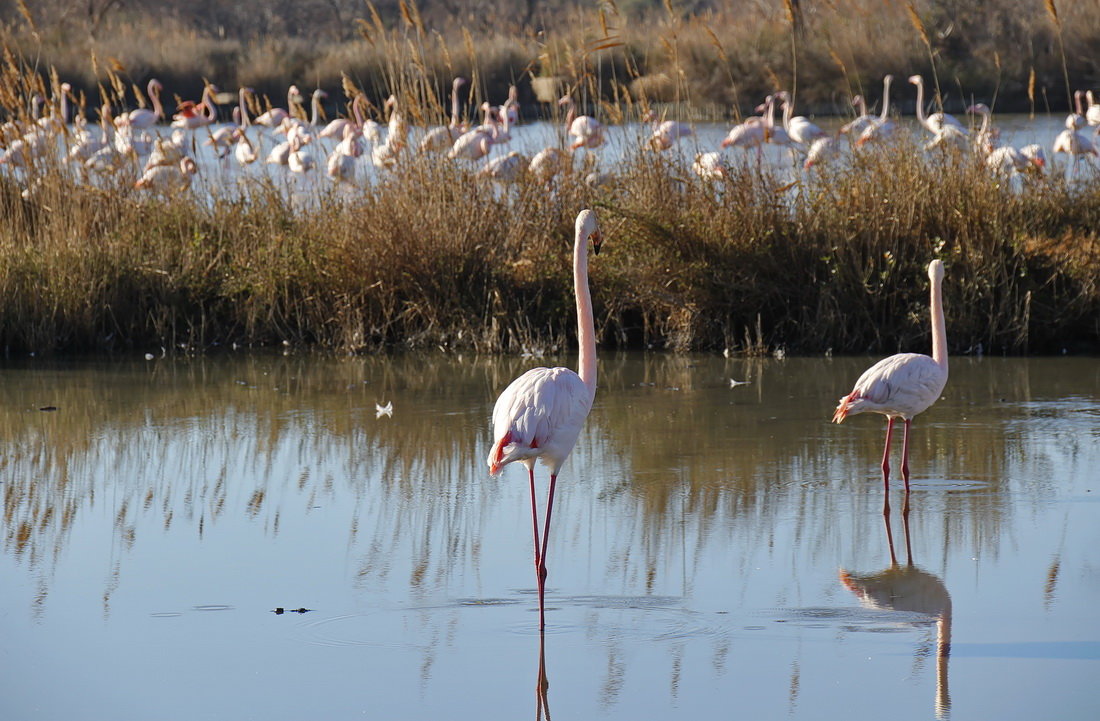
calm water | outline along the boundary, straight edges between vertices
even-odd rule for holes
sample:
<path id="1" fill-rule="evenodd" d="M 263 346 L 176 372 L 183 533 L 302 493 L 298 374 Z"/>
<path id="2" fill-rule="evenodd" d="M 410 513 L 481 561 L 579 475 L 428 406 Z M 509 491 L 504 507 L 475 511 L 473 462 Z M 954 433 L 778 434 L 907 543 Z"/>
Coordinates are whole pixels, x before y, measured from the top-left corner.
<path id="1" fill-rule="evenodd" d="M 940 402 L 913 424 L 913 508 L 908 529 L 894 512 L 892 566 L 878 466 L 884 424 L 876 417 L 857 416 L 839 427 L 828 422 L 833 407 L 870 359 L 727 360 L 711 356 L 605 355 L 595 408 L 559 484 L 548 561 L 548 629 L 539 642 L 525 470 L 518 466 L 491 480 L 485 470 L 491 403 L 509 380 L 533 361 L 452 356 L 335 359 L 268 357 L 73 363 L 10 362 L 0 369 L 0 487 L 4 500 L 0 611 L 5 671 L 0 677 L 0 713 L 4 719 L 502 719 L 554 714 L 557 719 L 747 718 L 846 719 L 1100 719 L 1100 620 L 1100 366 L 1095 359 L 952 359 L 952 376 Z M 376 418 L 376 403 L 389 403 L 394 413 Z"/>

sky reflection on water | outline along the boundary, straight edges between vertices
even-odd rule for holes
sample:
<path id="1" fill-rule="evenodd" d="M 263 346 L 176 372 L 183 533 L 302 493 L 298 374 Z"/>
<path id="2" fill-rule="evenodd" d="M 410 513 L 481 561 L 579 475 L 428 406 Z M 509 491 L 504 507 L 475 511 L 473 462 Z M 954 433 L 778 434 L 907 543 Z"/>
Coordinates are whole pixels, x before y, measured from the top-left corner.
<path id="1" fill-rule="evenodd" d="M 562 474 L 550 551 L 545 642 L 538 637 L 525 472 L 517 467 L 492 480 L 485 471 L 491 403 L 528 360 L 416 355 L 347 359 L 269 356 L 142 362 L 9 363 L 0 374 L 4 512 L 1 628 L 10 657 L 0 691 L 7 718 L 183 718 L 506 717 L 552 709 L 559 719 L 737 716 L 812 718 L 975 718 L 1096 718 L 1100 705 L 1090 683 L 1100 669 L 1097 472 L 1100 450 L 1100 371 L 1095 359 L 954 359 L 945 397 L 913 424 L 913 510 L 908 529 L 895 514 L 889 537 L 881 513 L 881 420 L 861 416 L 839 427 L 828 423 L 832 408 L 868 359 L 727 360 L 713 356 L 628 355 L 602 357 L 600 388 L 586 431 Z M 394 416 L 375 418 L 375 404 L 393 401 Z"/>

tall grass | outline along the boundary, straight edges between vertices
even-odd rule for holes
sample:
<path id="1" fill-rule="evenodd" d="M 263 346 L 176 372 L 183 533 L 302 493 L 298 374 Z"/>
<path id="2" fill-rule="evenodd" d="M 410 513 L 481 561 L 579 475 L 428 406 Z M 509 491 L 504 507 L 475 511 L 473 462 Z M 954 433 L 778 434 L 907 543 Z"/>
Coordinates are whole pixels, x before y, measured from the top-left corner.
<path id="1" fill-rule="evenodd" d="M 207 203 L 188 195 L 165 199 L 144 197 L 123 183 L 104 192 L 47 166 L 35 200 L 25 202 L 11 180 L 0 182 L 0 211 L 10 220 L 0 228 L 0 343 L 9 352 L 169 347 L 198 351 L 229 344 L 307 345 L 351 352 L 387 347 L 438 347 L 517 352 L 562 347 L 574 334 L 570 264 L 572 218 L 580 207 L 595 206 L 606 232 L 608 252 L 591 262 L 598 332 L 605 345 L 750 352 L 891 351 L 928 345 L 926 261 L 939 256 L 947 262 L 946 302 L 951 348 L 1010 352 L 1096 349 L 1099 338 L 1100 190 L 1044 180 L 1019 193 L 989 175 L 981 163 L 963 155 L 925 155 L 907 138 L 894 153 L 866 153 L 784 191 L 772 175 L 750 163 L 733 169 L 724 183 L 701 181 L 653 152 L 639 150 L 609 184 L 592 189 L 576 175 L 557 180 L 552 189 L 529 177 L 503 191 L 444 159 L 410 157 L 399 170 L 352 199 L 333 193 L 297 208 L 274 186 L 234 192 Z"/>

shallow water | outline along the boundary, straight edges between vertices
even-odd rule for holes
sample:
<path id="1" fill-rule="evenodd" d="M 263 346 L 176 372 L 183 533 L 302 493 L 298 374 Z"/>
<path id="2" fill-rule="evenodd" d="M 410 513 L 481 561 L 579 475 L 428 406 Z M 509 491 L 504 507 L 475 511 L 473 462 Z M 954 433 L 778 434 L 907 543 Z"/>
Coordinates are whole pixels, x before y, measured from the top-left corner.
<path id="1" fill-rule="evenodd" d="M 536 360 L 414 355 L 350 359 L 280 356 L 78 362 L 9 361 L 0 370 L 0 484 L 5 502 L 0 625 L 7 661 L 0 683 L 0 710 L 10 719 L 511 718 L 551 711 L 559 718 L 821 718 L 1092 719 L 1099 717 L 1100 629 L 1095 610 L 1100 588 L 1100 364 L 1093 358 L 955 359 L 942 400 L 913 423 L 912 512 L 907 527 L 900 518 L 900 482 L 894 485 L 890 528 L 882 523 L 881 419 L 859 415 L 839 426 L 828 423 L 833 407 L 871 358 L 728 360 L 719 357 L 626 354 L 602 356 L 598 397 L 579 445 L 562 471 L 550 544 L 546 635 L 538 636 L 526 473 L 518 466 L 491 480 L 485 471 L 491 403 L 508 381 Z M 376 405 L 389 402 L 394 413 L 377 417 Z"/>

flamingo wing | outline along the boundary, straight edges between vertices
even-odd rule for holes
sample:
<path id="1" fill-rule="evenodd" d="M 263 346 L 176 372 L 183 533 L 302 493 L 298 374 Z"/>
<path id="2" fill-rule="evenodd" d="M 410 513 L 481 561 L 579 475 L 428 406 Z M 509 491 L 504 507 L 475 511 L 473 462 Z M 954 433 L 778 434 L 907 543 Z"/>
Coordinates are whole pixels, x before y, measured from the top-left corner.
<path id="1" fill-rule="evenodd" d="M 834 421 L 841 422 L 847 415 L 865 412 L 877 412 L 893 417 L 911 418 L 926 409 L 934 403 L 942 391 L 947 379 L 947 372 L 929 356 L 913 353 L 904 353 L 891 356 L 880 361 L 863 373 L 857 381 L 852 392 L 842 399 L 834 415 Z"/>
<path id="2" fill-rule="evenodd" d="M 590 392 L 578 375 L 569 368 L 533 368 L 514 380 L 499 397 L 494 408 L 493 419 L 495 443 L 488 459 L 489 471 L 495 475 L 506 463 L 543 456 L 555 473 L 568 455 L 576 441 L 591 406 Z"/>

